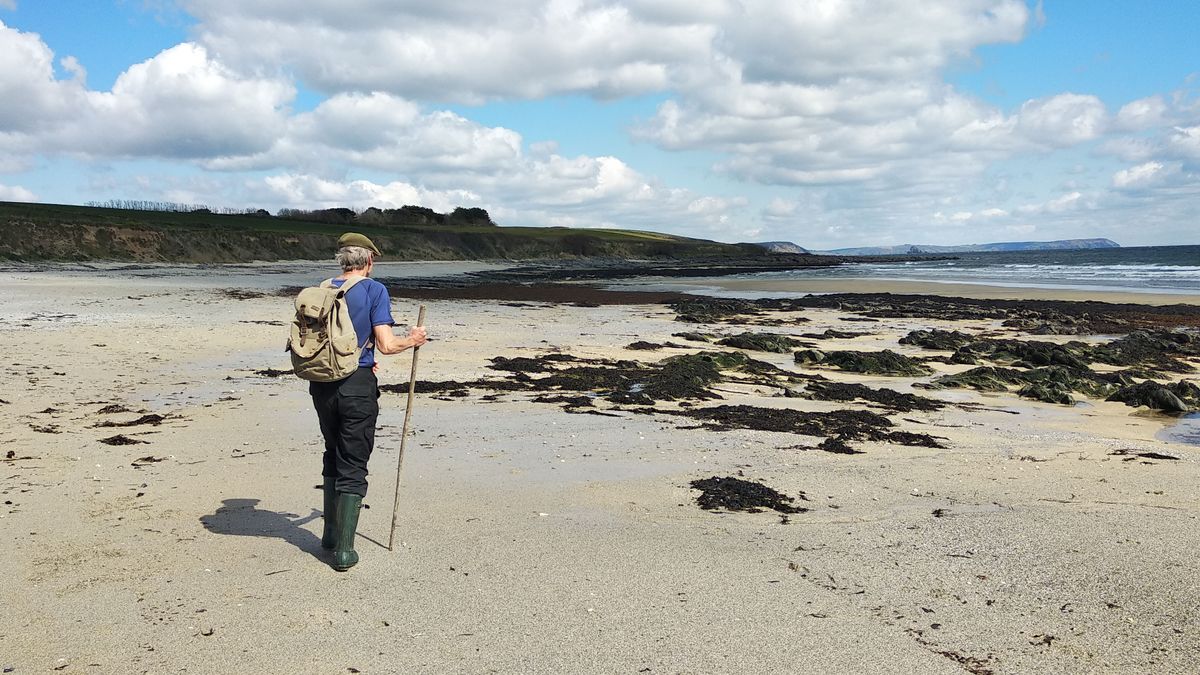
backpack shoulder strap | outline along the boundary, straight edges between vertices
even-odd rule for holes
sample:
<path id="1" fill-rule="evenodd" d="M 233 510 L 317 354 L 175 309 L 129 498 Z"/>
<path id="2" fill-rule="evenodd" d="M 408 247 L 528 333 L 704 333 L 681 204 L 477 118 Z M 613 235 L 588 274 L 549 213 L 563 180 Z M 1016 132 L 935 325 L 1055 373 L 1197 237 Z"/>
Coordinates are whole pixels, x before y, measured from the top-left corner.
<path id="1" fill-rule="evenodd" d="M 343 296 L 355 285 L 360 282 L 366 280 L 367 277 L 359 276 L 353 276 L 346 279 L 340 287 L 339 289 L 342 293 Z"/>

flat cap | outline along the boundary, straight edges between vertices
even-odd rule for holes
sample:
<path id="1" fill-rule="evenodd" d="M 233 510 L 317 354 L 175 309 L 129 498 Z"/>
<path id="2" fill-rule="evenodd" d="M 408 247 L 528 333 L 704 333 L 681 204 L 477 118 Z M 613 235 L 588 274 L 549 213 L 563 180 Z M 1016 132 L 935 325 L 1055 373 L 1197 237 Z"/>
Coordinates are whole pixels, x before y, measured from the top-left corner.
<path id="1" fill-rule="evenodd" d="M 369 238 L 362 234 L 351 232 L 347 232 L 340 236 L 338 243 L 338 249 L 350 246 L 355 246 L 367 249 L 371 251 L 377 256 L 382 256 L 381 252 Z"/>

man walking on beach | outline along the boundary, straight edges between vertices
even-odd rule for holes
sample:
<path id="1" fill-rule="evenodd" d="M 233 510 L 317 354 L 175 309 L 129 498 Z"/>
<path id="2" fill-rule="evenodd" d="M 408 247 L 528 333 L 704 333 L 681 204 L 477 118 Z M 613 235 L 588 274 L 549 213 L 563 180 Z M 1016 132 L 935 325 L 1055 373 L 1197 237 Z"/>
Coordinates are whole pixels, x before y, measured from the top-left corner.
<path id="1" fill-rule="evenodd" d="M 389 295 L 384 285 L 370 278 L 375 258 L 382 254 L 366 235 L 347 232 L 339 238 L 336 259 L 343 273 L 329 281 L 333 288 L 349 287 L 344 298 L 361 350 L 357 368 L 349 377 L 331 382 L 310 381 L 310 393 L 318 418 L 325 445 L 323 460 L 324 520 L 322 546 L 333 551 L 333 569 L 346 571 L 358 562 L 354 541 L 361 505 L 367 490 L 367 464 L 373 449 L 377 417 L 379 412 L 375 352 L 390 355 L 423 345 L 427 340 L 425 327 L 413 327 L 405 338 L 394 335 Z"/>

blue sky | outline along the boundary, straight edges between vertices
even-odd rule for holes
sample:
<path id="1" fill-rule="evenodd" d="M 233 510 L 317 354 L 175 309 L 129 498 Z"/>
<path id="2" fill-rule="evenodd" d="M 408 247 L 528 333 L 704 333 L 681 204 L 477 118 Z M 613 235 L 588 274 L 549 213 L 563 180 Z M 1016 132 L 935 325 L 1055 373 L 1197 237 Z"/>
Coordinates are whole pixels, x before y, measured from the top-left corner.
<path id="1" fill-rule="evenodd" d="M 1126 245 L 1195 243 L 1200 204 L 1200 43 L 1191 35 L 1200 23 L 1200 4 L 1189 2 L 1099 3 L 980 0 L 923 5 L 909 2 L 838 3 L 707 0 L 517 0 L 506 5 L 461 0 L 436 7 L 354 0 L 240 3 L 233 0 L 0 2 L 0 106 L 0 199 L 73 203 L 125 198 L 201 203 L 216 207 L 431 206 L 483 206 L 502 224 L 640 228 L 729 241 L 789 240 L 816 249 L 856 245 L 1108 237 Z"/>

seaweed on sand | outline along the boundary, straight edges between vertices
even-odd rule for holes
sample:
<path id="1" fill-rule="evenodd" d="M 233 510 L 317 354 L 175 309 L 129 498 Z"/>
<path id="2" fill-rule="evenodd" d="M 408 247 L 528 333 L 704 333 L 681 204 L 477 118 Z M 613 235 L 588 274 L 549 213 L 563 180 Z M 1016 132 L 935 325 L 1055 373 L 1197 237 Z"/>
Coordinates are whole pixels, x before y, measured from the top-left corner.
<path id="1" fill-rule="evenodd" d="M 780 513 L 789 514 L 807 512 L 809 508 L 793 506 L 794 499 L 762 484 L 733 477 L 714 477 L 691 481 L 690 488 L 701 491 L 696 503 L 704 510 L 721 510 L 759 513 L 766 509 L 771 509 Z M 800 500 L 808 500 L 801 491 Z"/>
<path id="2" fill-rule="evenodd" d="M 157 426 L 167 419 L 165 416 L 156 414 L 147 414 L 130 421 L 118 422 L 107 420 L 98 423 L 92 426 L 101 428 L 114 427 L 129 427 L 145 425 L 150 425 Z"/>
<path id="3" fill-rule="evenodd" d="M 677 313 L 676 321 L 691 323 L 736 323 L 766 325 L 783 325 L 789 323 L 802 323 L 810 320 L 803 317 L 793 317 L 787 320 L 768 316 L 767 310 L 787 310 L 792 309 L 788 303 L 754 300 L 726 299 L 698 297 L 674 301 L 667 304 Z"/>
<path id="4" fill-rule="evenodd" d="M 944 402 L 910 393 L 903 393 L 888 389 L 874 389 L 861 384 L 826 381 L 814 381 L 807 383 L 803 391 L 792 391 L 787 395 L 810 400 L 845 402 L 860 400 L 874 403 L 898 412 L 935 411 L 947 406 Z"/>
<path id="5" fill-rule="evenodd" d="M 823 380 L 820 376 L 793 373 L 735 351 L 718 352 L 711 351 L 670 357 L 651 364 L 629 360 L 587 359 L 561 354 L 549 354 L 533 357 L 493 357 L 491 368 L 510 373 L 503 379 L 480 379 L 468 381 L 417 382 L 416 391 L 423 393 L 459 392 L 468 389 L 554 393 L 578 392 L 590 394 L 616 404 L 649 405 L 659 401 L 680 401 L 720 399 L 712 386 L 725 380 L 786 389 L 790 384 Z M 407 385 L 380 385 L 380 391 L 406 393 Z"/>
<path id="6" fill-rule="evenodd" d="M 850 339 L 863 336 L 871 335 L 874 333 L 866 332 L 842 331 L 830 328 L 821 333 L 803 333 L 799 337 L 810 339 L 818 339 L 822 340 L 829 339 Z"/>
<path id="7" fill-rule="evenodd" d="M 1017 394 L 1023 397 L 1052 403 L 1071 404 L 1075 402 L 1072 393 L 1079 393 L 1092 398 L 1104 398 L 1115 392 L 1125 382 L 1114 374 L 1099 374 L 1088 369 L 1078 370 L 1057 366 L 1025 370 L 1010 368 L 982 366 L 959 373 L 940 377 L 929 383 L 915 383 L 916 387 L 927 389 L 966 388 L 987 392 L 1004 392 L 1015 386 L 1020 387 Z"/>
<path id="8" fill-rule="evenodd" d="M 972 336 L 955 330 L 950 331 L 938 329 L 929 330 L 913 330 L 904 337 L 899 339 L 900 344 L 915 346 L 933 350 L 954 351 L 976 339 Z"/>
<path id="9" fill-rule="evenodd" d="M 664 348 L 687 349 L 687 346 L 671 342 L 657 343 L 639 340 L 626 345 L 624 349 L 638 351 L 656 351 Z"/>
<path id="10" fill-rule="evenodd" d="M 1109 396 L 1106 400 L 1120 402 L 1132 407 L 1143 406 L 1169 413 L 1185 413 L 1200 407 L 1200 387 L 1190 381 L 1181 381 L 1164 385 L 1153 381 L 1146 381 L 1141 383 L 1124 387 Z"/>
<path id="11" fill-rule="evenodd" d="M 954 354 L 949 358 L 950 363 L 977 364 L 982 360 L 1021 367 L 1064 366 L 1079 370 L 1086 370 L 1091 362 L 1117 366 L 1138 367 L 1177 373 L 1193 372 L 1195 368 L 1180 359 L 1200 356 L 1200 337 L 1181 331 L 1135 331 L 1121 338 L 1102 344 L 1090 344 L 1074 340 L 1063 344 L 1040 341 L 1010 339 L 974 338 L 955 331 L 912 331 L 900 340 L 901 344 L 919 346 L 927 349 L 954 350 Z"/>
<path id="12" fill-rule="evenodd" d="M 696 322 L 732 321 L 740 317 L 763 318 L 763 313 L 769 311 L 800 312 L 810 308 L 831 309 L 877 318 L 925 318 L 939 320 L 1001 320 L 1005 326 L 1037 334 L 1100 334 L 1125 333 L 1131 330 L 1172 326 L 1200 326 L 1200 308 L 1194 305 L 1153 306 L 1096 302 L 982 299 L 882 293 L 838 293 L 794 298 L 772 298 L 753 300 L 735 300 L 704 298 L 687 298 L 670 303 L 677 313 L 689 315 Z"/>
<path id="13" fill-rule="evenodd" d="M 717 341 L 719 345 L 748 350 L 781 353 L 790 353 L 796 348 L 810 345 L 786 335 L 771 333 L 744 332 L 737 335 L 724 338 Z"/>
<path id="14" fill-rule="evenodd" d="M 953 363 L 976 365 L 982 359 L 998 363 L 1028 368 L 1051 366 L 1063 366 L 1078 370 L 1087 370 L 1090 360 L 1090 346 L 1080 342 L 1069 342 L 1062 345 L 1048 342 L 985 338 L 969 342 L 959 347 L 949 359 Z"/>
<path id="15" fill-rule="evenodd" d="M 716 340 L 720 337 L 718 334 L 692 331 L 681 332 L 673 333 L 671 337 L 678 337 L 689 341 L 698 342 L 710 343 Z"/>
<path id="16" fill-rule="evenodd" d="M 118 434 L 113 436 L 101 439 L 100 442 L 109 445 L 118 446 L 125 445 L 142 444 L 149 443 L 146 441 L 132 438 L 122 434 Z"/>
<path id="17" fill-rule="evenodd" d="M 895 431 L 893 422 L 883 415 L 864 410 L 841 410 L 829 412 L 812 412 L 789 409 L 777 409 L 743 405 L 721 405 L 719 406 L 670 411 L 672 414 L 701 421 L 703 428 L 715 430 L 748 429 L 848 440 L 884 441 L 904 445 L 938 448 L 946 447 L 931 435 Z"/>
<path id="18" fill-rule="evenodd" d="M 1118 366 L 1146 366 L 1157 370 L 1175 373 L 1189 373 L 1197 370 L 1193 366 L 1180 360 L 1180 357 L 1200 357 L 1200 337 L 1186 331 L 1135 331 L 1123 337 L 1101 345 L 1094 346 L 1090 352 L 1091 361 Z"/>
<path id="19" fill-rule="evenodd" d="M 510 357 L 498 356 L 490 359 L 491 363 L 488 367 L 494 370 L 513 372 L 536 373 L 549 372 L 555 369 L 554 363 L 563 362 L 578 361 L 577 357 L 566 354 L 552 353 L 534 357 Z"/>
<path id="20" fill-rule="evenodd" d="M 710 389 L 715 384 L 728 379 L 725 373 L 736 374 L 739 381 L 783 388 L 788 383 L 810 379 L 779 369 L 771 364 L 755 360 L 740 352 L 702 352 L 694 354 L 673 356 L 652 364 L 633 361 L 581 360 L 567 367 L 549 369 L 547 376 L 527 379 L 523 384 L 531 391 L 592 391 L 613 403 L 647 405 L 660 401 L 717 399 L 721 397 Z"/>
<path id="21" fill-rule="evenodd" d="M 801 350 L 795 353 L 795 362 L 799 364 L 816 364 L 835 367 L 842 370 L 877 375 L 918 377 L 930 374 L 934 371 L 927 366 L 909 357 L 887 350 L 877 352 Z"/>

